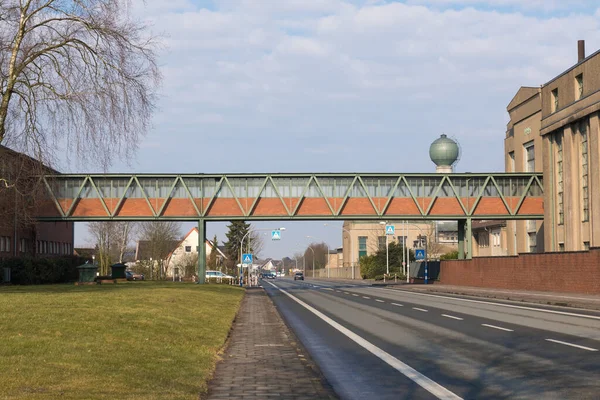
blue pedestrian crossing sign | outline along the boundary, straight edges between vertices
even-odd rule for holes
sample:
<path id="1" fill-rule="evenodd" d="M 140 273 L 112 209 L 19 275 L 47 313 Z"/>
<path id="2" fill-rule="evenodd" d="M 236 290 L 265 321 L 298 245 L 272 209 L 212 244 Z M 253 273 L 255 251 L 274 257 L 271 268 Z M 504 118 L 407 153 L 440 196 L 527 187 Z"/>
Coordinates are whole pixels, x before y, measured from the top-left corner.
<path id="1" fill-rule="evenodd" d="M 253 255 L 249 253 L 244 253 L 242 259 L 242 264 L 252 264 L 253 262 Z"/>
<path id="2" fill-rule="evenodd" d="M 395 226 L 393 225 L 386 225 L 386 235 L 395 235 Z"/>
<path id="3" fill-rule="evenodd" d="M 416 249 L 415 252 L 415 259 L 418 260 L 424 260 L 425 258 L 426 253 L 425 249 Z"/>
<path id="4" fill-rule="evenodd" d="M 271 234 L 272 240 L 280 240 L 281 238 L 281 231 L 279 230 L 272 230 Z"/>

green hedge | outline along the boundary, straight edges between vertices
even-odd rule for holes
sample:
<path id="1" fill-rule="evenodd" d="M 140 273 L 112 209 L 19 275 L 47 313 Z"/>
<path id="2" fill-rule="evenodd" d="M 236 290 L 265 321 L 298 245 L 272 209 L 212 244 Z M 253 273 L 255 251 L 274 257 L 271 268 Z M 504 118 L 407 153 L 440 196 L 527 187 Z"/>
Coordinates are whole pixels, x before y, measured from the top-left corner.
<path id="1" fill-rule="evenodd" d="M 4 268 L 11 268 L 11 283 L 24 285 L 75 282 L 78 278 L 78 272 L 76 268 L 89 260 L 81 257 L 71 256 L 66 257 L 46 258 L 13 258 L 0 260 L 0 271 Z M 0 274 L 1 279 L 3 274 Z"/>

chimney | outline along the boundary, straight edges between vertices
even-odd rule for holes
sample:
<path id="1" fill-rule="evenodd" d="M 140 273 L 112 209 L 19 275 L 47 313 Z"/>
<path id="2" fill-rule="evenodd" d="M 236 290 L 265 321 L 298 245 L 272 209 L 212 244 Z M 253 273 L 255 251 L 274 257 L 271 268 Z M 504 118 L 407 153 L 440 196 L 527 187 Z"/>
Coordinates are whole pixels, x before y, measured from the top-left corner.
<path id="1" fill-rule="evenodd" d="M 578 40 L 578 63 L 582 62 L 585 58 L 585 41 L 583 40 Z"/>

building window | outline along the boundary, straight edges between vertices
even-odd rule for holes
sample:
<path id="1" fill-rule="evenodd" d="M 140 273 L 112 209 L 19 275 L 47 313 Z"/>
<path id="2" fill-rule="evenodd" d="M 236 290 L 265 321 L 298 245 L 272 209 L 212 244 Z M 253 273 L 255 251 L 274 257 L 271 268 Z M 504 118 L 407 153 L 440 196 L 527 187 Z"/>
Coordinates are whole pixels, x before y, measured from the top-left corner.
<path id="1" fill-rule="evenodd" d="M 525 163 L 526 171 L 524 172 L 535 172 L 535 150 L 534 146 L 533 141 L 524 144 L 525 156 Z"/>
<path id="2" fill-rule="evenodd" d="M 529 234 L 528 232 L 529 251 L 531 253 L 535 253 L 537 250 L 537 234 L 534 232 L 530 232 Z"/>
<path id="3" fill-rule="evenodd" d="M 575 81 L 576 79 L 575 90 L 575 99 L 578 100 L 582 98 L 583 96 L 583 74 L 580 74 L 576 76 Z"/>
<path id="4" fill-rule="evenodd" d="M 552 112 L 556 112 L 559 108 L 559 107 L 558 88 L 555 89 L 551 91 L 552 107 Z"/>
<path id="5" fill-rule="evenodd" d="M 555 140 L 557 152 L 556 156 L 557 186 L 557 198 L 558 220 L 558 224 L 560 225 L 564 224 L 564 206 L 563 199 L 564 201 L 563 190 L 563 153 L 562 138 L 562 134 L 557 134 Z"/>
<path id="6" fill-rule="evenodd" d="M 399 244 L 403 247 L 405 247 L 407 240 L 407 236 L 398 236 L 397 239 Z"/>
<path id="7" fill-rule="evenodd" d="M 185 246 L 185 251 L 186 253 L 190 253 L 191 251 L 191 246 Z"/>
<path id="8" fill-rule="evenodd" d="M 507 172 L 515 172 L 515 158 L 514 151 L 508 153 L 509 157 L 509 171 Z"/>
<path id="9" fill-rule="evenodd" d="M 564 252 L 565 250 L 565 248 L 564 243 L 559 243 L 559 251 Z"/>
<path id="10" fill-rule="evenodd" d="M 589 220 L 589 204 L 588 181 L 588 142 L 587 127 L 585 123 L 582 123 L 579 129 L 581 137 L 581 155 L 582 177 L 582 219 L 584 222 Z"/>
<path id="11" fill-rule="evenodd" d="M 584 244 L 584 250 L 590 250 L 590 244 L 588 240 L 587 242 L 582 243 Z"/>
<path id="12" fill-rule="evenodd" d="M 386 248 L 386 241 L 387 237 L 385 236 L 378 236 L 378 249 L 381 250 L 385 250 Z"/>
<path id="13" fill-rule="evenodd" d="M 489 247 L 489 236 L 487 231 L 483 231 L 485 232 L 479 232 L 478 235 L 478 244 L 480 248 Z"/>
<path id="14" fill-rule="evenodd" d="M 359 258 L 367 255 L 367 237 L 365 236 L 359 236 L 358 239 L 358 254 Z"/>
<path id="15" fill-rule="evenodd" d="M 5 248 L 5 237 L 0 237 L 0 252 L 4 252 L 6 251 Z"/>
<path id="16" fill-rule="evenodd" d="M 493 247 L 500 247 L 501 243 L 501 235 L 500 231 L 492 231 L 491 236 L 492 234 L 492 243 Z"/>

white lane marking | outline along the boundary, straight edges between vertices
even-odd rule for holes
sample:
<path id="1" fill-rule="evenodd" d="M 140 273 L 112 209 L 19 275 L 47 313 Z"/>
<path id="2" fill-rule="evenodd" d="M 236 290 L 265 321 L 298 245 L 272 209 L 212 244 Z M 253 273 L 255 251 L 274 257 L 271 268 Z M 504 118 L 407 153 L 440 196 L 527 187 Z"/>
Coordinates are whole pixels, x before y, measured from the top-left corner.
<path id="1" fill-rule="evenodd" d="M 378 302 L 384 303 L 385 301 L 378 299 L 375 300 Z"/>
<path id="2" fill-rule="evenodd" d="M 449 318 L 457 320 L 463 320 L 463 318 L 458 317 L 450 315 L 444 314 L 441 315 L 444 317 Z"/>
<path id="3" fill-rule="evenodd" d="M 370 352 L 432 394 L 439 399 L 448 400 L 462 400 L 462 398 L 446 388 L 422 374 L 416 370 L 363 338 L 296 297 L 272 283 L 268 282 L 271 285 L 276 288 L 334 328 L 362 347 Z"/>
<path id="4" fill-rule="evenodd" d="M 391 303 L 391 304 L 396 306 L 403 307 L 403 305 L 398 303 Z"/>
<path id="5" fill-rule="evenodd" d="M 511 329 L 501 327 L 493 325 L 487 324 L 480 324 L 483 326 L 491 328 L 500 330 L 509 332 L 513 332 L 513 330 Z"/>
<path id="6" fill-rule="evenodd" d="M 351 295 L 358 297 L 359 295 L 358 294 L 354 294 L 354 293 Z"/>
<path id="7" fill-rule="evenodd" d="M 349 295 L 351 293 L 348 292 L 344 292 L 344 294 Z"/>
<path id="8" fill-rule="evenodd" d="M 370 297 L 365 296 L 361 296 L 365 299 L 370 299 Z"/>
<path id="9" fill-rule="evenodd" d="M 584 346 L 574 344 L 562 341 L 551 339 L 546 339 L 544 340 L 548 341 L 565 345 L 582 349 L 590 351 L 598 351 L 598 349 L 596 349 Z"/>
<path id="10" fill-rule="evenodd" d="M 415 310 L 416 310 L 424 312 L 428 312 L 428 310 L 420 308 L 414 307 L 412 308 Z"/>
<path id="11" fill-rule="evenodd" d="M 507 304 L 497 303 L 485 301 L 468 299 L 464 299 L 455 297 L 436 295 L 421 293 L 414 292 L 406 290 L 392 289 L 381 288 L 378 290 L 383 290 L 390 291 L 398 293 L 405 293 L 424 296 L 434 297 L 453 300 L 476 303 L 483 304 L 487 304 L 497 306 L 520 309 L 536 311 L 549 313 L 556 314 L 572 316 L 591 319 L 600 320 L 600 316 L 588 315 L 561 311 L 541 309 L 533 307 L 520 306 Z"/>
<path id="12" fill-rule="evenodd" d="M 340 290 L 336 290 L 336 292 L 341 293 L 341 291 Z"/>

